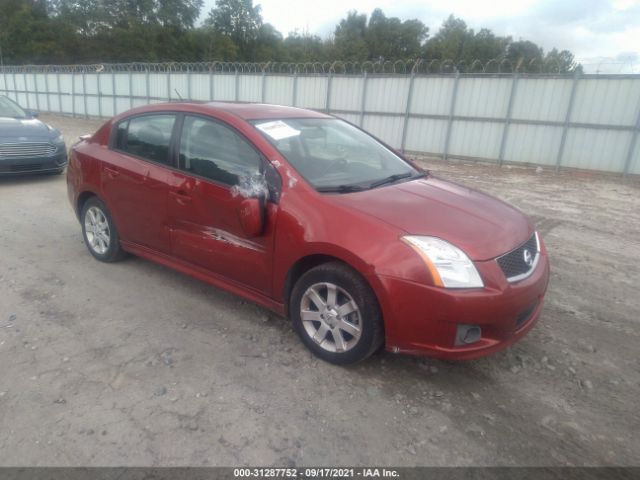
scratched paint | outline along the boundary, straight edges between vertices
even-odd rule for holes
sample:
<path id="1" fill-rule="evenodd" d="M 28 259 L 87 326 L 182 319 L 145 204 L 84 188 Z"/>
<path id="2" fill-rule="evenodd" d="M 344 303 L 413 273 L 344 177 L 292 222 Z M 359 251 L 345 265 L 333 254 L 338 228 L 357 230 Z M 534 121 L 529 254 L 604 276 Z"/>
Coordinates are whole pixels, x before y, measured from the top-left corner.
<path id="1" fill-rule="evenodd" d="M 252 250 L 257 251 L 262 251 L 265 249 L 259 244 L 251 241 L 240 237 L 230 232 L 225 231 L 220 229 L 212 228 L 206 231 L 205 234 L 211 237 L 212 239 L 238 247 Z"/>

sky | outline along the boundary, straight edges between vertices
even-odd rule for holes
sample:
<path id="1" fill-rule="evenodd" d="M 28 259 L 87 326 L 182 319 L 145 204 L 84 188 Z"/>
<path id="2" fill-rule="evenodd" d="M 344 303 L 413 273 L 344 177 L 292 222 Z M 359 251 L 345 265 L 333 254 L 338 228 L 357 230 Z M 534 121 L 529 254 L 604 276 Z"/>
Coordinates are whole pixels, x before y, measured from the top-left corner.
<path id="1" fill-rule="evenodd" d="M 430 34 L 434 34 L 450 13 L 462 18 L 471 29 L 489 28 L 499 35 L 509 35 L 516 39 L 530 40 L 542 46 L 546 50 L 554 48 L 571 50 L 588 72 L 619 73 L 640 73 L 640 0 L 417 0 L 254 0 L 254 4 L 261 4 L 264 21 L 273 24 L 283 35 L 295 30 L 326 37 L 332 33 L 337 23 L 351 10 L 369 14 L 376 8 L 381 8 L 387 16 L 396 16 L 402 19 L 418 18 L 429 27 Z M 205 0 L 204 17 L 214 5 L 216 0 Z"/>

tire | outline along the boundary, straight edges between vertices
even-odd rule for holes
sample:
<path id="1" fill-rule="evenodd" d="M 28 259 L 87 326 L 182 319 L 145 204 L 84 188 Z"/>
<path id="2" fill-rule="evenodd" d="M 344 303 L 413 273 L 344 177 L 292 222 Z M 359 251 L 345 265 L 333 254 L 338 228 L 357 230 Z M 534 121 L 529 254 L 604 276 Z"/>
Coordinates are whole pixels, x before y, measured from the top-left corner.
<path id="1" fill-rule="evenodd" d="M 382 345 L 384 338 L 382 315 L 375 294 L 361 275 L 344 264 L 337 262 L 332 262 L 317 266 L 303 274 L 293 288 L 289 304 L 290 315 L 294 328 L 303 342 L 315 355 L 328 362 L 340 365 L 348 365 L 362 361 L 371 355 Z"/>
<path id="2" fill-rule="evenodd" d="M 116 228 L 110 213 L 103 202 L 95 196 L 88 199 L 83 206 L 80 216 L 84 241 L 89 251 L 93 257 L 100 261 L 110 263 L 122 259 L 125 255 L 120 246 L 120 239 Z"/>

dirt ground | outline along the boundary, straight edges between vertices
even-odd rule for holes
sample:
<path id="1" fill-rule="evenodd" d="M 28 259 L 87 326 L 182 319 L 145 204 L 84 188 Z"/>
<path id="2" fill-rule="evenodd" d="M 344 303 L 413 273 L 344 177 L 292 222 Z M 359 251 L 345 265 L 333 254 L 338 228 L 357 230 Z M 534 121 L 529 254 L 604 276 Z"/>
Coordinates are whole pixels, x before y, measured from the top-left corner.
<path id="1" fill-rule="evenodd" d="M 67 201 L 64 175 L 0 180 L 0 466 L 13 465 L 389 465 L 400 466 L 425 465 L 640 465 L 639 416 L 640 380 L 640 186 L 633 180 L 594 174 L 430 161 L 429 166 L 440 175 L 489 192 L 523 209 L 536 223 L 551 253 L 552 277 L 541 321 L 524 340 L 503 353 L 478 361 L 451 363 L 382 353 L 353 368 L 339 368 L 314 359 L 302 346 L 288 322 L 234 296 L 137 257 L 110 266 L 93 260 L 83 244 L 79 225 Z M 62 129 L 69 144 L 80 134 L 94 131 L 100 122 L 45 115 L 46 120 Z"/>

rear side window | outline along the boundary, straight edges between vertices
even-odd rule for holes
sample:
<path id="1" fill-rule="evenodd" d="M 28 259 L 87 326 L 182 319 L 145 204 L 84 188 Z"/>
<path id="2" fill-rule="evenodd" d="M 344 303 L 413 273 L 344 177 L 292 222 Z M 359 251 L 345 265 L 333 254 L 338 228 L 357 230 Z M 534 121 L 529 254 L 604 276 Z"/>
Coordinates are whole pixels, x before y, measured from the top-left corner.
<path id="1" fill-rule="evenodd" d="M 180 144 L 180 168 L 188 172 L 228 185 L 236 185 L 241 177 L 251 177 L 260 173 L 261 158 L 254 148 L 241 136 L 232 129 L 217 122 L 194 116 L 185 117 Z"/>
<path id="2" fill-rule="evenodd" d="M 155 162 L 166 165 L 171 165 L 171 160 L 169 156 L 169 149 L 172 133 L 176 119 L 174 115 L 161 114 L 163 115 L 146 115 L 132 118 L 119 124 L 116 133 L 115 145 L 118 150 Z"/>

